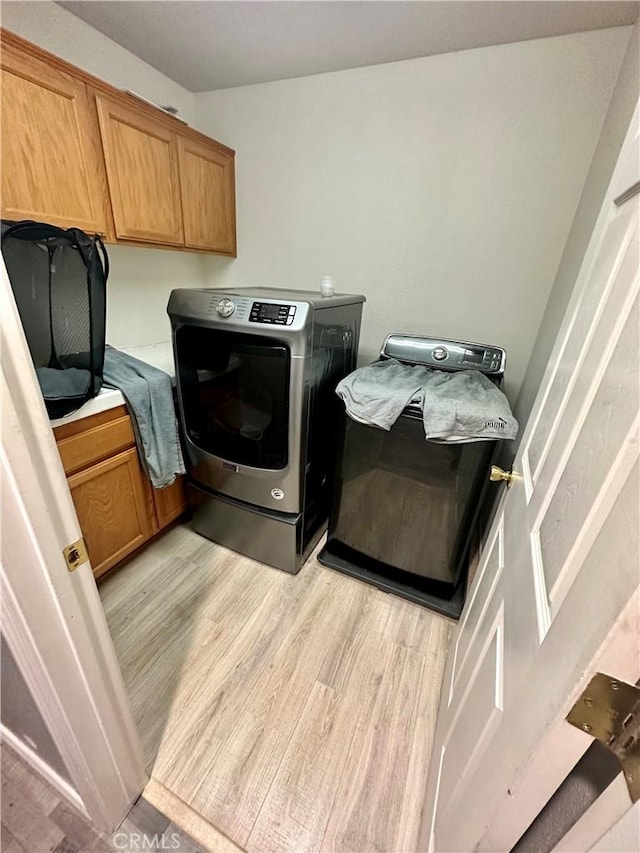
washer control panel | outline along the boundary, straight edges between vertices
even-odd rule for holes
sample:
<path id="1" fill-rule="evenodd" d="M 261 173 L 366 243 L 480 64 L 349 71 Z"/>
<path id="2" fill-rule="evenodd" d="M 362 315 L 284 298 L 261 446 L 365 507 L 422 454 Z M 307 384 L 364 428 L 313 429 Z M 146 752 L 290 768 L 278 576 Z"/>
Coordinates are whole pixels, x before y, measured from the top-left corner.
<path id="1" fill-rule="evenodd" d="M 488 375 L 502 375 L 505 369 L 506 359 L 506 350 L 496 346 L 408 335 L 392 334 L 387 337 L 380 352 L 382 358 L 394 358 L 407 363 L 435 367 L 450 371 L 473 369 L 479 370 Z"/>
<path id="2" fill-rule="evenodd" d="M 260 302 L 254 301 L 251 307 L 249 318 L 250 323 L 258 323 L 276 325 L 292 325 L 296 314 L 296 306 L 288 304 L 281 304 L 270 302 Z"/>
<path id="3" fill-rule="evenodd" d="M 465 345 L 464 351 L 458 359 L 459 364 L 463 367 L 481 369 L 485 372 L 504 372 L 504 366 L 505 354 L 504 350 L 495 347 L 475 346 Z"/>

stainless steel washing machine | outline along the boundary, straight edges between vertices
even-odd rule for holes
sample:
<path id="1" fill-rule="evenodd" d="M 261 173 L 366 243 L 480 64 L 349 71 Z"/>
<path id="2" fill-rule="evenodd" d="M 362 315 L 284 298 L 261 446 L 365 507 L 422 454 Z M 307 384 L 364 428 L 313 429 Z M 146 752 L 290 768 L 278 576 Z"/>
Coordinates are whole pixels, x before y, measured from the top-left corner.
<path id="1" fill-rule="evenodd" d="M 338 381 L 355 368 L 364 296 L 341 294 L 323 298 L 319 293 L 257 287 L 231 290 L 181 289 L 172 291 L 167 310 L 171 320 L 180 417 L 189 464 L 188 491 L 195 530 L 208 538 L 262 562 L 293 573 L 297 572 L 324 530 L 328 512 L 328 473 L 332 464 L 340 406 L 334 391 Z"/>
<path id="2" fill-rule="evenodd" d="M 489 440 L 450 444 L 426 440 L 422 410 L 413 404 L 406 407 L 389 431 L 354 421 L 342 409 L 335 465 L 327 542 L 318 559 L 322 563 L 453 618 L 459 617 L 464 601 L 470 541 L 481 507 L 491 467 L 500 442 Z M 502 384 L 506 360 L 506 350 L 497 346 L 406 335 L 389 335 L 381 348 L 380 359 L 393 358 L 403 363 L 447 371 L 479 370 L 498 386 Z"/>

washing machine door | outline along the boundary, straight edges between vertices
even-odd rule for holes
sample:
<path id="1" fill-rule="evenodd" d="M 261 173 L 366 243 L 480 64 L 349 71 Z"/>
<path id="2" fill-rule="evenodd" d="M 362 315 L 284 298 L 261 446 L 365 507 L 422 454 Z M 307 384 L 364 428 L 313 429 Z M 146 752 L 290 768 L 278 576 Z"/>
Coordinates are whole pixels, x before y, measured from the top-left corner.
<path id="1" fill-rule="evenodd" d="M 175 331 L 175 348 L 181 413 L 184 431 L 192 463 L 197 465 L 210 456 L 227 463 L 229 467 L 241 466 L 259 470 L 283 470 L 289 462 L 289 394 L 291 363 L 290 351 L 286 344 L 275 339 L 245 333 L 184 325 Z"/>

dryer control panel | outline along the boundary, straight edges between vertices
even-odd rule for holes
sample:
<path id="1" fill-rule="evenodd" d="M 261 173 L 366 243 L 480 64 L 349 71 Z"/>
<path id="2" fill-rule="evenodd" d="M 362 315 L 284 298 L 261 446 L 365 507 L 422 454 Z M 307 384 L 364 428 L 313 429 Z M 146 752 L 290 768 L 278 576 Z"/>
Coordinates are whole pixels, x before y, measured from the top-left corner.
<path id="1" fill-rule="evenodd" d="M 488 375 L 500 376 L 504 374 L 506 359 L 506 351 L 498 346 L 426 337 L 395 334 L 391 334 L 386 339 L 380 351 L 381 358 L 394 358 L 402 362 L 453 371 L 476 369 Z"/>
<path id="2" fill-rule="evenodd" d="M 251 308 L 249 322 L 282 325 L 292 325 L 296 312 L 296 306 L 288 304 L 280 304 L 272 302 L 262 302 L 254 301 Z"/>
<path id="3" fill-rule="evenodd" d="M 187 290 L 180 291 L 179 296 L 188 301 L 190 297 L 194 305 L 191 309 L 190 315 L 205 317 L 215 323 L 217 327 L 234 329 L 249 328 L 254 324 L 289 327 L 287 333 L 298 332 L 303 329 L 309 314 L 308 306 L 299 302 L 291 303 L 278 300 L 257 300 L 232 292 L 201 290 L 193 290 L 191 298 Z"/>

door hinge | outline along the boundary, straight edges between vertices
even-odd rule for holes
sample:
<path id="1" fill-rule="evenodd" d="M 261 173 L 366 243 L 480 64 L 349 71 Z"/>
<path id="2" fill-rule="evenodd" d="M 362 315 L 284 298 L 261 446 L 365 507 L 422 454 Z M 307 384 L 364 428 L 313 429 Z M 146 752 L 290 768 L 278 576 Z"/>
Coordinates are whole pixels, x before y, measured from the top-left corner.
<path id="1" fill-rule="evenodd" d="M 72 572 L 82 564 L 89 560 L 87 549 L 83 538 L 79 539 L 63 549 L 63 553 L 69 572 Z"/>
<path id="2" fill-rule="evenodd" d="M 603 743 L 617 756 L 620 761 L 632 801 L 637 802 L 640 798 L 640 687 L 619 680 L 603 673 L 596 673 L 572 708 L 566 718 L 570 724 L 586 732 Z"/>

